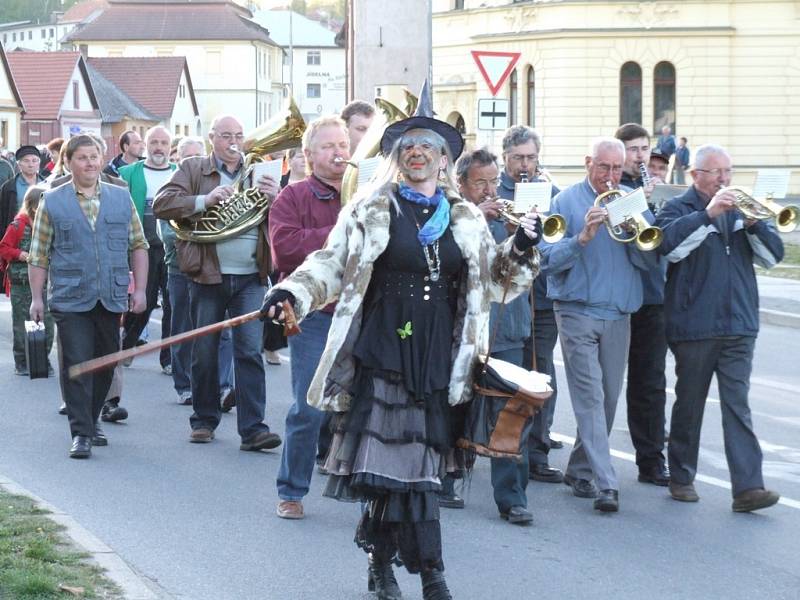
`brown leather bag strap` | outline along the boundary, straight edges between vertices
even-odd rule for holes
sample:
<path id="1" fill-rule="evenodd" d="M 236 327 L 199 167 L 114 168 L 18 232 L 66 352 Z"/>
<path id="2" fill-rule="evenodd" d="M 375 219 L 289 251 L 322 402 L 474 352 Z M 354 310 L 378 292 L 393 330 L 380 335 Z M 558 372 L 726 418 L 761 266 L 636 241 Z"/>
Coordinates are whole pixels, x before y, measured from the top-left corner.
<path id="1" fill-rule="evenodd" d="M 535 291 L 532 284 L 530 291 L 531 319 L 531 337 L 532 359 L 532 363 L 531 370 L 537 371 L 537 358 L 535 338 Z"/>

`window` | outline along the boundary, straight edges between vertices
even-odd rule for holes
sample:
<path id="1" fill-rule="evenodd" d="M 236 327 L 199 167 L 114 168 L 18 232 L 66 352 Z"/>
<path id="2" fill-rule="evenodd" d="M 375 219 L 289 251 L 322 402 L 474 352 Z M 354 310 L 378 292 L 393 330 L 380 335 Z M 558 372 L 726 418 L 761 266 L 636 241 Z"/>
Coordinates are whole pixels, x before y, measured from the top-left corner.
<path id="1" fill-rule="evenodd" d="M 311 50 L 307 52 L 307 65 L 320 65 L 321 59 L 321 55 L 320 51 L 313 51 Z"/>
<path id="2" fill-rule="evenodd" d="M 510 76 L 509 110 L 509 125 L 512 126 L 517 124 L 517 114 L 518 92 L 518 82 L 517 71 L 513 70 Z"/>
<path id="3" fill-rule="evenodd" d="M 455 122 L 454 128 L 463 136 L 467 134 L 465 122 L 462 116 L 459 113 Z"/>
<path id="4" fill-rule="evenodd" d="M 52 38 L 55 36 L 55 30 L 54 28 L 50 28 L 49 31 L 49 37 Z"/>
<path id="5" fill-rule="evenodd" d="M 80 100 L 79 85 L 77 81 L 73 81 L 72 83 L 73 101 L 73 105 L 76 110 L 80 108 Z"/>
<path id="6" fill-rule="evenodd" d="M 642 123 L 642 75 L 641 68 L 636 62 L 627 62 L 622 65 L 620 72 L 620 124 L 629 123 Z"/>
<path id="7" fill-rule="evenodd" d="M 464 0 L 454 0 L 454 4 L 453 9 L 456 10 L 463 10 L 464 8 Z"/>
<path id="8" fill-rule="evenodd" d="M 46 29 L 42 28 L 44 29 L 41 29 L 41 39 L 45 39 L 46 37 Z"/>
<path id="9" fill-rule="evenodd" d="M 12 35 L 12 41 L 16 42 L 17 37 L 16 32 L 13 32 Z"/>
<path id="10" fill-rule="evenodd" d="M 676 117 L 676 76 L 674 66 L 669 62 L 664 61 L 657 64 L 654 70 L 654 125 L 653 134 L 658 135 L 664 126 L 669 126 L 675 133 Z"/>
<path id="11" fill-rule="evenodd" d="M 535 127 L 535 73 L 532 66 L 527 69 L 527 122 L 530 127 Z"/>
<path id="12" fill-rule="evenodd" d="M 179 98 L 185 98 L 186 94 L 186 87 L 184 84 L 180 84 L 178 92 Z"/>
<path id="13" fill-rule="evenodd" d="M 184 127 L 184 134 L 185 136 L 189 136 L 189 127 L 190 126 L 186 125 Z"/>
<path id="14" fill-rule="evenodd" d="M 321 84 L 307 84 L 307 88 L 306 97 L 309 98 L 321 98 Z"/>
<path id="15" fill-rule="evenodd" d="M 28 32 L 28 40 L 32 40 L 33 36 L 33 32 L 32 30 Z"/>
<path id="16" fill-rule="evenodd" d="M 181 125 L 177 124 L 175 126 L 175 134 L 176 136 L 180 135 L 180 126 Z"/>

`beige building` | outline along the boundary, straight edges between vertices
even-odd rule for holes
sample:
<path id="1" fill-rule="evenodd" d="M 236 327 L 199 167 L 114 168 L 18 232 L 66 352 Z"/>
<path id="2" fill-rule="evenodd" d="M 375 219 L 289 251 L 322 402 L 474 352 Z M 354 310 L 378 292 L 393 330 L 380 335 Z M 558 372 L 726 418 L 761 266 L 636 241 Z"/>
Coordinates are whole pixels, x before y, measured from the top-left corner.
<path id="1" fill-rule="evenodd" d="M 688 137 L 690 149 L 711 141 L 729 148 L 737 168 L 734 183 L 752 186 L 757 168 L 778 167 L 794 169 L 789 192 L 800 193 L 800 160 L 795 146 L 800 134 L 800 0 L 700 0 L 635 2 L 622 0 L 606 2 L 582 0 L 433 0 L 433 64 L 434 104 L 438 113 L 454 125 L 462 118 L 470 145 L 490 144 L 498 151 L 502 134 L 477 129 L 477 100 L 492 97 L 470 54 L 471 50 L 521 52 L 519 62 L 497 97 L 511 99 L 511 122 L 532 125 L 542 134 L 544 145 L 542 161 L 564 185 L 581 178 L 583 157 L 592 138 L 611 134 L 622 122 L 637 121 L 656 134 L 663 124 L 671 125 L 675 134 Z"/>
<path id="2" fill-rule="evenodd" d="M 0 148 L 4 147 L 14 150 L 20 145 L 20 127 L 21 115 L 24 110 L 23 102 L 15 82 L 3 47 L 0 44 L 0 63 L 2 67 L 0 71 L 0 140 Z"/>

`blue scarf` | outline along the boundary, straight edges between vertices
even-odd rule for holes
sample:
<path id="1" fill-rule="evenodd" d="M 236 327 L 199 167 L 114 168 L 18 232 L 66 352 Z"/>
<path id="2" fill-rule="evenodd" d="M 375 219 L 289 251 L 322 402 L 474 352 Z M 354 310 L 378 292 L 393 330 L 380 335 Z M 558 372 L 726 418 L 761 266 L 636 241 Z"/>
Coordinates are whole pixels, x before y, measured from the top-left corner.
<path id="1" fill-rule="evenodd" d="M 432 197 L 428 197 L 421 193 L 416 191 L 404 184 L 400 184 L 399 189 L 400 196 L 406 200 L 415 204 L 423 206 L 435 206 L 436 209 L 428 221 L 418 231 L 418 240 L 423 247 L 432 244 L 442 236 L 449 225 L 450 221 L 450 206 L 441 189 L 437 187 L 435 193 Z"/>

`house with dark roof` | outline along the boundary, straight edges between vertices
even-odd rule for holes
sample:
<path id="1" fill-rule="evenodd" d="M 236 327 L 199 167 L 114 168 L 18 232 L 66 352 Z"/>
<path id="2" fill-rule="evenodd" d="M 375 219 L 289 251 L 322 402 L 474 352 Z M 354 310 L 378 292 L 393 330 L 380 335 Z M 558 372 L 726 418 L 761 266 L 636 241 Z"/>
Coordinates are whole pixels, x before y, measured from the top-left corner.
<path id="1" fill-rule="evenodd" d="M 228 0 L 108 0 L 108 7 L 91 20 L 78 26 L 64 40 L 89 58 L 138 57 L 185 57 L 191 76 L 204 132 L 215 116 L 222 113 L 233 114 L 240 118 L 247 132 L 266 121 L 283 106 L 282 58 L 284 50 L 269 36 L 269 31 L 251 20 L 252 12 Z"/>
<path id="2" fill-rule="evenodd" d="M 0 44 L 0 61 L 2 68 L 0 72 L 0 135 L 1 141 L 0 146 L 14 151 L 20 144 L 20 127 L 21 115 L 24 110 L 24 105 L 16 85 L 3 47 Z"/>
<path id="3" fill-rule="evenodd" d="M 34 52 L 19 51 L 7 53 L 9 66 L 24 106 L 21 124 L 20 144 L 44 144 L 56 137 L 68 138 L 80 132 L 90 132 L 101 136 L 101 116 L 98 103 L 89 78 L 86 62 L 78 52 Z"/>
<path id="4" fill-rule="evenodd" d="M 103 115 L 104 126 L 108 125 L 117 138 L 125 129 L 132 129 L 143 135 L 147 128 L 156 124 L 166 127 L 173 135 L 188 136 L 201 135 L 199 112 L 186 57 L 92 57 L 87 60 L 89 71 Z"/>

